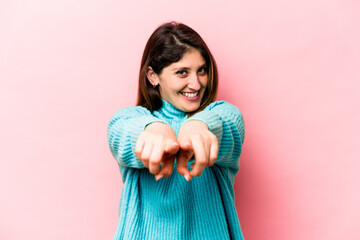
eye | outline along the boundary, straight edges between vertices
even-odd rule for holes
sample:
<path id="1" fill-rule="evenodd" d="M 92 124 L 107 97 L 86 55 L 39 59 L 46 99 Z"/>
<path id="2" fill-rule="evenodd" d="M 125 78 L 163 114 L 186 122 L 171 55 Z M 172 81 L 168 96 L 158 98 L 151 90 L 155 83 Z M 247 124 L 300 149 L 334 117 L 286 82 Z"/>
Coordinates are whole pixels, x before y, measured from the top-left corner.
<path id="1" fill-rule="evenodd" d="M 186 77 L 187 75 L 187 71 L 185 70 L 180 70 L 175 73 L 181 77 Z"/>
<path id="2" fill-rule="evenodd" d="M 207 69 L 205 67 L 201 67 L 198 71 L 198 73 L 202 76 L 203 76 L 207 74 Z"/>

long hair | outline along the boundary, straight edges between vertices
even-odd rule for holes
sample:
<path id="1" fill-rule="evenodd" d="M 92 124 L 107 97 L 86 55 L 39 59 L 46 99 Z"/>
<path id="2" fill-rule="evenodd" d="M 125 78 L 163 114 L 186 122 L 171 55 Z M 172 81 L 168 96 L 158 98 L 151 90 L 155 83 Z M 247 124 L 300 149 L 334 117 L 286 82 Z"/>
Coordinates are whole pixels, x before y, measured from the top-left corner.
<path id="1" fill-rule="evenodd" d="M 158 87 L 153 87 L 146 75 L 149 65 L 156 74 L 161 74 L 162 69 L 180 60 L 185 53 L 191 48 L 199 50 L 206 63 L 208 77 L 208 81 L 202 101 L 199 108 L 194 113 L 202 110 L 211 102 L 215 101 L 217 92 L 218 82 L 218 75 L 216 63 L 209 49 L 204 41 L 198 33 L 188 26 L 184 24 L 175 22 L 170 22 L 161 25 L 155 30 L 148 40 L 143 53 L 140 70 L 139 77 L 138 93 L 137 106 L 143 106 L 152 112 L 161 108 L 162 104 L 160 93 Z"/>

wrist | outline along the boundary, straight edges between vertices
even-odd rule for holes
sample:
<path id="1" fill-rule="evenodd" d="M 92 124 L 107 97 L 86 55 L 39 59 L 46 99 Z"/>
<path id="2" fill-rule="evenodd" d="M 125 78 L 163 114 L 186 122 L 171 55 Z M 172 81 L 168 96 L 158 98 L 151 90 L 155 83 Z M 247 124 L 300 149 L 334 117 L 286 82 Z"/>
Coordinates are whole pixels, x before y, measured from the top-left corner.
<path id="1" fill-rule="evenodd" d="M 200 120 L 194 119 L 195 120 L 190 120 L 184 123 L 183 126 L 190 127 L 194 129 L 195 130 L 200 129 L 204 129 L 209 130 L 209 129 L 208 125 L 204 122 Z"/>
<path id="2" fill-rule="evenodd" d="M 153 122 L 149 124 L 145 127 L 144 131 L 145 130 L 151 130 L 155 129 L 155 130 L 159 128 L 169 127 L 170 126 L 162 122 Z"/>

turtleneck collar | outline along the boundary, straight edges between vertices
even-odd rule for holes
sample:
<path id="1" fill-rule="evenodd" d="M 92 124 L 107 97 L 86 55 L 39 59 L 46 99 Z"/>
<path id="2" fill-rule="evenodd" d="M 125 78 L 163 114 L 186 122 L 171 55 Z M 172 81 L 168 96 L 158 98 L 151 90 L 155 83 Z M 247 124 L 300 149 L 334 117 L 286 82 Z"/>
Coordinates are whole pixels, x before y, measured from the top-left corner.
<path id="1" fill-rule="evenodd" d="M 174 107 L 173 105 L 166 101 L 162 99 L 162 106 L 158 111 L 163 115 L 168 118 L 179 118 L 181 119 L 186 117 L 187 115 L 187 113 L 180 110 Z"/>

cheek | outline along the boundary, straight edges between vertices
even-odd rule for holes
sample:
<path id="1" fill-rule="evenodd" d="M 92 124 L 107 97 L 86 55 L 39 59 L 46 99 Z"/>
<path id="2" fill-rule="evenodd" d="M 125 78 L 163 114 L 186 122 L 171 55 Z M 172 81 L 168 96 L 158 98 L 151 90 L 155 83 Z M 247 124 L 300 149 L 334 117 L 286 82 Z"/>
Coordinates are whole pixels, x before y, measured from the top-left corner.
<path id="1" fill-rule="evenodd" d="M 164 92 L 168 93 L 169 94 L 174 94 L 181 90 L 184 87 L 182 86 L 177 82 L 173 81 L 174 82 L 169 82 L 164 86 L 163 87 Z"/>
<path id="2" fill-rule="evenodd" d="M 200 78 L 200 82 L 203 87 L 206 87 L 208 82 L 208 77 L 206 76 L 204 76 Z"/>
<path id="3" fill-rule="evenodd" d="M 177 78 L 174 82 L 173 80 L 171 87 L 172 91 L 177 92 L 183 90 L 183 89 L 186 85 L 186 83 L 185 82 L 178 79 Z"/>

